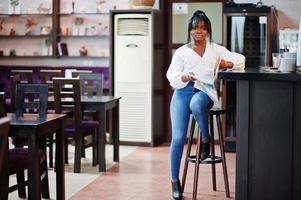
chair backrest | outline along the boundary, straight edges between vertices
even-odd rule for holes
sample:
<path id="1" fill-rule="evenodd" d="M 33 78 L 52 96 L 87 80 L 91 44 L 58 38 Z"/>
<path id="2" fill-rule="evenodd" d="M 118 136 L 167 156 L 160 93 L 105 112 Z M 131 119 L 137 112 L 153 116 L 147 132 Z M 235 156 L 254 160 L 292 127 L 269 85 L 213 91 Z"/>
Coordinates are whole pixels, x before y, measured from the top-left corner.
<path id="1" fill-rule="evenodd" d="M 5 117 L 6 115 L 5 107 L 5 103 L 4 92 L 0 92 L 0 117 Z"/>
<path id="2" fill-rule="evenodd" d="M 33 70 L 11 70 L 10 72 L 11 76 L 12 74 L 13 76 L 18 74 L 19 76 L 20 74 L 20 82 L 23 83 L 31 83 L 29 84 L 33 83 Z"/>
<path id="3" fill-rule="evenodd" d="M 0 177 L 3 173 L 2 174 L 2 170 L 8 170 L 3 168 L 4 162 L 6 162 L 7 155 L 8 151 L 8 135 L 10 119 L 9 117 L 3 117 L 5 118 L 0 118 Z"/>
<path id="4" fill-rule="evenodd" d="M 61 77 L 63 76 L 62 71 L 63 70 L 40 70 L 39 73 L 39 77 L 42 84 L 47 84 L 48 86 L 48 96 L 53 96 L 53 82 L 52 78 L 55 77 Z"/>
<path id="5" fill-rule="evenodd" d="M 72 78 L 74 78 L 78 77 L 82 74 L 91 74 L 94 72 L 90 70 L 75 70 L 77 71 L 73 71 L 71 72 Z"/>
<path id="6" fill-rule="evenodd" d="M 16 93 L 15 112 L 17 117 L 24 115 L 22 114 L 28 110 L 31 111 L 31 110 L 38 111 L 40 119 L 46 117 L 47 112 L 48 92 L 48 86 L 45 84 L 17 84 L 16 87 Z"/>
<path id="7" fill-rule="evenodd" d="M 10 76 L 11 84 L 11 92 L 10 96 L 11 110 L 14 111 L 15 111 L 15 97 L 16 85 L 21 83 L 21 79 L 19 74 L 14 74 L 16 75 L 12 75 Z"/>
<path id="8" fill-rule="evenodd" d="M 65 119 L 65 126 L 72 125 L 74 125 L 77 130 L 78 128 L 79 130 L 82 119 L 82 113 L 80 100 L 80 82 L 78 78 L 62 78 L 55 77 L 53 78 L 54 94 L 54 105 L 55 113 L 59 114 L 63 113 L 67 113 L 67 117 Z M 66 85 L 68 85 L 68 88 L 65 88 Z"/>
<path id="9" fill-rule="evenodd" d="M 103 95 L 103 74 L 80 74 L 80 85 L 81 95 L 88 96 Z"/>

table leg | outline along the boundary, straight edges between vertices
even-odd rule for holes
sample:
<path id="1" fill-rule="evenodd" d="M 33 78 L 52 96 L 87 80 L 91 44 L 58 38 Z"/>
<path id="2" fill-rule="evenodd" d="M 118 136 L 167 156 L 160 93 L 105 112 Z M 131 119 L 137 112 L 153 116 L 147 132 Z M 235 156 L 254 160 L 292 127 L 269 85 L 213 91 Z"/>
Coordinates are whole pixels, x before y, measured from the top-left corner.
<path id="1" fill-rule="evenodd" d="M 98 157 L 99 167 L 99 171 L 102 172 L 106 171 L 106 167 L 105 152 L 105 142 L 106 124 L 106 111 L 104 106 L 102 106 L 102 107 L 98 113 L 99 113 L 99 118 L 100 122 L 99 124 L 98 141 Z"/>
<path id="2" fill-rule="evenodd" d="M 4 154 L 2 170 L 2 174 L 0 170 L 0 189 L 1 187 L 0 198 L 2 200 L 7 200 L 8 198 L 8 188 L 9 176 L 7 168 L 8 166 L 8 148 L 7 148 L 5 153 Z"/>
<path id="3" fill-rule="evenodd" d="M 28 142 L 29 158 L 28 175 L 28 180 L 29 184 L 28 185 L 28 199 L 36 200 L 41 199 L 41 195 L 40 176 L 40 164 L 38 154 L 38 150 L 39 146 L 38 141 L 39 143 L 39 139 L 37 136 L 36 129 L 32 129 L 34 130 L 30 130 L 34 133 L 30 135 Z"/>
<path id="4" fill-rule="evenodd" d="M 113 136 L 113 140 L 114 150 L 113 159 L 115 162 L 119 162 L 119 101 L 116 101 L 116 106 L 113 110 L 113 131 L 112 129 Z"/>
<path id="5" fill-rule="evenodd" d="M 63 133 L 64 135 L 63 128 L 63 121 L 61 121 L 60 124 L 60 128 L 56 133 L 56 149 L 55 154 L 56 152 L 55 158 L 56 176 L 56 199 L 59 200 L 64 200 L 65 198 L 65 184 L 64 165 L 64 154 L 65 156 L 63 149 L 64 151 L 64 140 Z"/>

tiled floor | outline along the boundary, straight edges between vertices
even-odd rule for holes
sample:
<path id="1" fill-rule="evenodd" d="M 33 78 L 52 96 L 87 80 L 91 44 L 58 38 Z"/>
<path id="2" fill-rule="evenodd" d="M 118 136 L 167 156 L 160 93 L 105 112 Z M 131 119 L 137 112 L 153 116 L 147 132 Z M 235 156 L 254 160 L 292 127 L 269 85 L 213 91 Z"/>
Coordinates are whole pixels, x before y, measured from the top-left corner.
<path id="1" fill-rule="evenodd" d="M 86 151 L 86 158 L 81 158 L 81 173 L 73 173 L 73 165 L 74 147 L 69 144 L 69 164 L 65 166 L 65 193 L 66 199 L 68 199 L 94 180 L 102 174 L 98 172 L 98 166 L 94 167 L 92 165 L 92 151 L 90 147 Z M 113 161 L 113 149 L 112 145 L 106 145 L 106 162 L 107 168 L 111 168 L 115 164 Z M 53 169 L 49 169 L 49 173 L 50 195 L 55 200 L 55 174 Z M 126 157 L 137 149 L 137 147 L 129 146 L 120 146 L 120 159 L 121 161 Z M 19 200 L 18 195 L 16 191 L 9 194 L 9 200 Z M 16 176 L 10 176 L 10 183 L 12 184 L 16 182 Z"/>
<path id="2" fill-rule="evenodd" d="M 123 159 L 120 163 L 115 165 L 92 182 L 71 198 L 71 200 L 155 200 L 167 200 L 172 199 L 170 193 L 171 195 L 169 172 L 169 147 L 167 146 L 155 147 L 157 148 L 140 147 L 128 156 Z M 211 170 L 211 166 L 207 165 L 201 165 L 200 168 L 198 192 L 197 200 L 218 200 L 227 199 L 225 195 L 225 191 L 221 164 L 217 164 L 217 191 L 212 191 Z M 235 154 L 231 153 L 226 153 L 227 160 L 231 199 L 235 199 L 234 195 L 235 181 Z M 192 198 L 193 165 L 191 164 L 188 171 L 187 184 L 185 187 L 184 199 L 188 200 Z M 216 146 L 216 152 L 218 152 L 218 146 Z"/>

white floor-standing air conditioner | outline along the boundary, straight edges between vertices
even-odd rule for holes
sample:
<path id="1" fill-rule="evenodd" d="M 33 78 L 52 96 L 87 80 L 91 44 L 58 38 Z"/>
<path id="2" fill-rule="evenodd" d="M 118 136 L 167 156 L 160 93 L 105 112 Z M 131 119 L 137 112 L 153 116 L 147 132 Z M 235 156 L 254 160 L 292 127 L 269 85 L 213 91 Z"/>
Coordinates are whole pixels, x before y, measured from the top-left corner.
<path id="1" fill-rule="evenodd" d="M 114 87 L 114 95 L 122 98 L 120 102 L 120 141 L 123 142 L 144 143 L 154 145 L 154 99 L 153 95 L 154 87 L 153 79 L 154 71 L 154 26 L 153 28 L 154 21 L 152 12 L 146 13 L 125 13 L 115 13 L 112 18 L 113 28 L 113 56 L 112 61 L 113 65 Z"/>

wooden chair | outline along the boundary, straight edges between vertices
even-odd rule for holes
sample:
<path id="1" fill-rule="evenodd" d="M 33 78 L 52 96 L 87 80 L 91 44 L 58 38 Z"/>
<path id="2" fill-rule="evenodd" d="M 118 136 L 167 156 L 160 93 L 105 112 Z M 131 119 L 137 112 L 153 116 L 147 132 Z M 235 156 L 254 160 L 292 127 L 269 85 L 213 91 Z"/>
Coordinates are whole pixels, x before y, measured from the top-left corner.
<path id="1" fill-rule="evenodd" d="M 82 96 L 92 97 L 95 96 L 102 96 L 103 94 L 103 74 L 102 74 L 83 73 L 79 75 L 80 79 L 80 91 Z M 85 109 L 83 118 L 86 120 L 99 121 L 96 111 L 86 110 Z M 85 147 L 83 148 L 86 148 L 94 144 L 92 143 L 94 142 L 89 141 L 89 137 L 88 140 L 82 142 L 82 143 Z M 97 156 L 97 152 L 92 153 L 96 156 L 93 160 L 93 165 L 96 165 Z M 82 151 L 82 157 L 85 157 L 85 151 Z M 94 147 L 93 150 L 95 150 Z"/>
<path id="2" fill-rule="evenodd" d="M 82 74 L 91 74 L 94 72 L 90 70 L 75 70 L 77 71 L 73 71 L 71 72 L 72 78 L 76 78 L 80 76 Z"/>
<path id="3" fill-rule="evenodd" d="M 8 176 L 5 175 L 5 170 L 7 170 L 8 158 L 8 137 L 9 125 L 9 121 L 10 119 L 5 117 L 6 115 L 4 108 L 4 94 L 2 91 L 0 94 L 0 186 L 1 190 L 0 195 L 0 199 L 7 199 L 7 194 L 8 192 L 6 190 L 2 191 L 2 188 L 5 188 L 7 184 L 8 180 Z"/>
<path id="4" fill-rule="evenodd" d="M 90 121 L 84 121 L 83 118 L 81 104 L 80 86 L 80 82 L 78 78 L 73 78 L 69 79 L 65 78 L 53 78 L 54 88 L 54 105 L 56 114 L 64 113 L 68 113 L 67 117 L 65 120 L 65 127 L 64 131 L 65 143 L 65 162 L 68 163 L 68 138 L 74 139 L 75 143 L 74 169 L 74 173 L 80 173 L 81 169 L 81 154 L 83 150 L 83 146 L 82 142 L 84 137 L 90 135 L 93 137 L 95 137 L 96 131 L 99 126 L 98 122 Z M 64 85 L 72 85 L 72 91 L 64 91 Z M 96 148 L 96 143 L 94 143 L 92 148 Z M 94 138 L 93 141 L 97 141 Z M 95 155 L 92 156 L 95 158 Z"/>
<path id="5" fill-rule="evenodd" d="M 16 87 L 16 93 L 15 112 L 17 117 L 23 116 L 24 111 L 28 109 L 30 110 L 34 110 L 39 113 L 39 117 L 41 118 L 45 118 L 47 114 L 48 91 L 48 86 L 45 84 L 17 84 Z M 31 95 L 38 95 L 38 97 L 36 100 L 36 96 L 34 97 Z M 35 98 L 32 102 L 30 98 Z"/>
<path id="6" fill-rule="evenodd" d="M 14 107 L 15 99 L 15 88 L 16 84 L 22 83 L 25 84 L 32 84 L 33 82 L 33 70 L 11 70 L 10 73 L 10 78 L 12 87 L 11 88 L 11 96 L 10 94 L 11 100 L 11 109 L 13 109 L 9 111 L 14 112 L 15 105 Z"/>
<path id="7" fill-rule="evenodd" d="M 8 141 L 8 135 L 10 119 L 11 118 L 5 117 L 1 118 L 0 119 L 0 181 L 0 186 L 2 187 L 3 173 L 4 170 L 7 170 L 7 165 Z"/>
<path id="8" fill-rule="evenodd" d="M 15 99 L 16 93 L 16 85 L 21 83 L 21 78 L 20 74 L 14 74 L 16 75 L 12 75 L 10 76 L 11 86 L 10 97 L 10 101 L 8 106 L 8 110 L 6 111 L 13 113 L 15 112 L 15 109 L 16 105 L 15 107 L 16 97 Z M 26 141 L 23 141 L 24 144 L 26 144 Z M 15 141 L 13 137 L 13 139 L 13 144 Z M 32 98 L 31 99 L 32 101 Z"/>
<path id="9" fill-rule="evenodd" d="M 48 90 L 48 86 L 44 84 L 17 84 L 16 87 L 16 115 L 22 117 L 25 111 L 34 110 L 38 112 L 40 118 L 44 118 L 46 116 L 47 112 Z M 18 189 L 19 197 L 24 199 L 26 196 L 25 186 L 27 185 L 27 181 L 25 181 L 24 172 L 28 167 L 30 163 L 28 163 L 28 148 L 23 148 L 21 143 L 15 140 L 15 148 L 9 149 L 8 164 L 8 175 L 17 174 L 17 185 L 10 186 L 8 189 L 8 193 L 14 191 Z M 41 189 L 43 198 L 49 198 L 49 191 L 48 174 L 46 152 L 45 139 L 40 141 L 40 143 L 42 148 L 39 150 L 38 155 L 40 160 L 41 166 Z M 34 94 L 36 99 L 30 100 L 27 95 L 33 95 Z M 7 182 L 7 188 L 9 185 Z"/>
<path id="10" fill-rule="evenodd" d="M 48 86 L 48 96 L 53 96 L 53 83 L 52 78 L 55 77 L 61 77 L 63 76 L 62 71 L 63 70 L 40 70 L 39 73 L 39 77 L 42 84 L 47 84 Z"/>
<path id="11" fill-rule="evenodd" d="M 39 73 L 39 77 L 42 84 L 47 84 L 48 86 L 48 96 L 54 96 L 53 87 L 53 82 L 52 78 L 55 77 L 63 77 L 62 70 L 40 70 Z M 49 155 L 48 153 L 49 161 L 49 167 L 52 168 L 54 167 L 53 160 L 53 145 L 54 139 L 52 135 L 48 137 L 47 138 L 47 145 L 49 148 Z M 54 113 L 54 107 L 48 105 L 48 113 Z"/>
<path id="12" fill-rule="evenodd" d="M 103 74 L 98 74 L 84 73 L 79 75 L 80 79 L 80 90 L 81 96 L 93 97 L 94 96 L 102 96 L 103 94 Z M 85 109 L 84 113 L 87 114 L 95 114 L 95 111 L 86 111 Z M 95 117 L 94 115 L 93 117 Z"/>
<path id="13" fill-rule="evenodd" d="M 18 75 L 20 76 L 21 82 L 22 83 L 27 83 L 32 84 L 33 82 L 33 70 L 11 70 L 10 73 L 11 76 Z"/>
<path id="14" fill-rule="evenodd" d="M 9 111 L 11 112 L 15 112 L 15 93 L 16 85 L 21 83 L 21 78 L 19 74 L 15 74 L 17 75 L 11 75 L 10 77 L 11 85 L 10 98 L 10 102 Z"/>
<path id="15" fill-rule="evenodd" d="M 80 87 L 81 95 L 86 96 L 92 96 L 99 95 L 103 95 L 103 74 L 92 74 L 86 73 L 85 75 L 84 73 L 79 75 L 80 79 Z"/>

